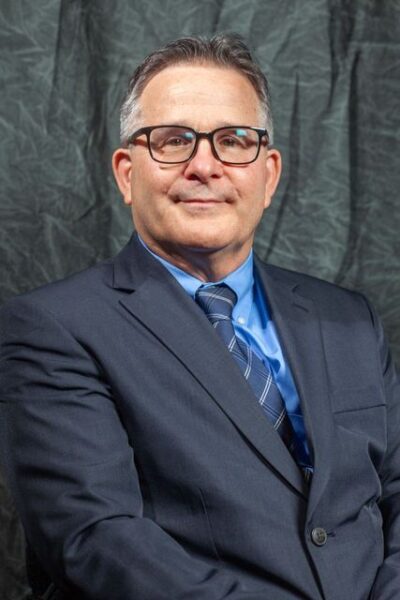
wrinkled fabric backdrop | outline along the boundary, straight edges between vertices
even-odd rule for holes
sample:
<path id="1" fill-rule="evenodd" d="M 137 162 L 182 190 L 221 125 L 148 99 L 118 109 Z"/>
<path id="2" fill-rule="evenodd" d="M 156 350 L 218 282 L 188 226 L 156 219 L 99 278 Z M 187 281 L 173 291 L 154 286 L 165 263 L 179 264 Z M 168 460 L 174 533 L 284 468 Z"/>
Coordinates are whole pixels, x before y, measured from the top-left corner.
<path id="1" fill-rule="evenodd" d="M 384 322 L 395 358 L 400 362 L 400 218 L 397 206 L 400 187 L 400 0 L 128 0 L 0 0 L 0 74 L 2 79 L 0 114 L 0 288 L 1 300 L 84 268 L 116 253 L 129 238 L 132 227 L 129 212 L 124 206 L 111 176 L 110 157 L 118 142 L 118 109 L 130 72 L 147 53 L 175 36 L 233 31 L 241 33 L 253 49 L 271 83 L 276 132 L 275 145 L 283 152 L 284 174 L 274 202 L 259 227 L 256 248 L 262 258 L 275 264 L 306 272 L 365 293 L 374 302 Z M 21 529 L 4 483 L 0 483 L 0 599 L 9 600 L 26 598 L 27 588 L 23 562 L 24 544 Z"/>

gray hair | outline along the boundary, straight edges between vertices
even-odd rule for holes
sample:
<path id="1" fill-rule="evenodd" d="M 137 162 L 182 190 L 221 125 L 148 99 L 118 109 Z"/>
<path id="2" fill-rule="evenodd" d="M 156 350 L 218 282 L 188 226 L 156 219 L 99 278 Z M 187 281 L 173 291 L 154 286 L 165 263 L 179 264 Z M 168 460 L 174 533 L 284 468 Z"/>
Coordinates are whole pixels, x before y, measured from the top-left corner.
<path id="1" fill-rule="evenodd" d="M 220 34 L 208 39 L 201 37 L 185 37 L 177 39 L 148 55 L 145 59 L 135 70 L 129 82 L 128 89 L 122 104 L 120 114 L 120 135 L 122 145 L 126 145 L 127 141 L 138 126 L 140 115 L 140 97 L 149 80 L 163 70 L 171 66 L 181 64 L 212 64 L 223 67 L 235 69 L 246 77 L 252 84 L 260 101 L 263 123 L 267 131 L 270 144 L 273 137 L 273 127 L 269 87 L 267 79 L 251 55 L 249 49 L 239 34 Z"/>

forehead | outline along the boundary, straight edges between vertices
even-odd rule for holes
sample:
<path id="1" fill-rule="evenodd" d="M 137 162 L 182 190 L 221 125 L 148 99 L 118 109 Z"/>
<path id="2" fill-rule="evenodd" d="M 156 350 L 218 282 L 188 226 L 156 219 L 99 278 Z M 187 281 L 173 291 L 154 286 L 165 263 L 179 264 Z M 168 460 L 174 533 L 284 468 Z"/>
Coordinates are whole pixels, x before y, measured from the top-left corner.
<path id="1" fill-rule="evenodd" d="M 194 126 L 214 126 L 226 124 L 238 124 L 261 125 L 261 109 L 260 102 L 254 88 L 249 80 L 237 70 L 213 65 L 177 65 L 166 68 L 152 78 L 145 87 L 140 98 L 140 111 L 144 125 L 176 123 L 187 124 Z"/>

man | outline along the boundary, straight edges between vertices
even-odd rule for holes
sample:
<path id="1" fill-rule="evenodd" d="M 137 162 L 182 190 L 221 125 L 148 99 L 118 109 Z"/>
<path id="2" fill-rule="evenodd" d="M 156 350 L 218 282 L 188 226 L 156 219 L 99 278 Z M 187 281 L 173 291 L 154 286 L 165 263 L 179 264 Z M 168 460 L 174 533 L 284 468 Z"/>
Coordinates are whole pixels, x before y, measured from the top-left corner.
<path id="1" fill-rule="evenodd" d="M 393 600 L 400 597 L 400 390 L 379 321 L 364 297 L 313 278 L 262 264 L 252 253 L 254 232 L 277 187 L 281 168 L 280 154 L 273 148 L 267 81 L 237 36 L 218 36 L 210 40 L 180 39 L 152 54 L 135 70 L 121 114 L 122 145 L 113 156 L 114 173 L 126 204 L 131 206 L 136 233 L 119 255 L 84 272 L 19 297 L 2 309 L 1 432 L 3 461 L 33 555 L 48 578 L 63 597 L 102 600 L 305 600 Z"/>

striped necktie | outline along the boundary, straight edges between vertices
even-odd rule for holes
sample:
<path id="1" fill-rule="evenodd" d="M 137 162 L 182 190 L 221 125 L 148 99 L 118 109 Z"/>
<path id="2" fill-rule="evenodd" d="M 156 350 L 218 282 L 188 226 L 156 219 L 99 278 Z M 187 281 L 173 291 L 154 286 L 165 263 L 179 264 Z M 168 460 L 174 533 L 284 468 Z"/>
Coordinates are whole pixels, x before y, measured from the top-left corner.
<path id="1" fill-rule="evenodd" d="M 205 313 L 211 323 L 220 336 L 237 363 L 243 375 L 249 384 L 263 409 L 274 428 L 280 435 L 293 457 L 303 472 L 306 482 L 310 479 L 312 471 L 309 458 L 305 450 L 299 442 L 286 411 L 285 404 L 277 387 L 270 369 L 265 365 L 245 342 L 236 337 L 232 321 L 232 312 L 237 299 L 236 293 L 225 283 L 205 287 L 201 286 L 196 293 L 196 301 Z"/>

